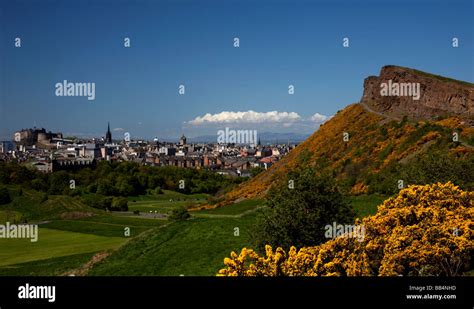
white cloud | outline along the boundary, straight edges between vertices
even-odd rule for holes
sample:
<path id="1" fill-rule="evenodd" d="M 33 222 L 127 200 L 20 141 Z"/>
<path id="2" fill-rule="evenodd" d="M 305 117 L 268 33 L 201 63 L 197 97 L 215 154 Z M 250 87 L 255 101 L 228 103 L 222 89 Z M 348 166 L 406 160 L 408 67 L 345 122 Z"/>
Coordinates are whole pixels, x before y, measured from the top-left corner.
<path id="1" fill-rule="evenodd" d="M 204 116 L 199 116 L 189 121 L 183 122 L 183 130 L 190 130 L 194 133 L 199 132 L 203 135 L 210 134 L 215 134 L 215 128 L 221 129 L 224 127 L 230 127 L 240 129 L 257 129 L 261 132 L 286 133 L 292 133 L 296 132 L 300 133 L 309 134 L 315 131 L 323 123 L 329 120 L 333 116 L 328 116 L 318 113 L 312 115 L 302 116 L 295 112 L 282 112 L 278 111 L 260 112 L 250 111 L 240 111 L 236 112 L 230 111 L 225 111 L 213 114 L 207 112 Z"/>
<path id="2" fill-rule="evenodd" d="M 315 114 L 311 116 L 310 120 L 316 122 L 323 122 L 330 118 L 329 117 L 321 114 L 319 113 L 315 113 Z"/>
<path id="3" fill-rule="evenodd" d="M 289 123 L 299 121 L 302 119 L 296 112 L 280 112 L 276 111 L 262 112 L 257 112 L 250 110 L 248 111 L 240 112 L 224 111 L 219 113 L 213 114 L 208 113 L 203 116 L 199 116 L 192 120 L 187 123 L 194 125 L 211 124 L 236 123 L 283 123 Z"/>
<path id="4" fill-rule="evenodd" d="M 113 131 L 117 132 L 124 131 L 124 129 L 122 128 L 114 128 Z"/>

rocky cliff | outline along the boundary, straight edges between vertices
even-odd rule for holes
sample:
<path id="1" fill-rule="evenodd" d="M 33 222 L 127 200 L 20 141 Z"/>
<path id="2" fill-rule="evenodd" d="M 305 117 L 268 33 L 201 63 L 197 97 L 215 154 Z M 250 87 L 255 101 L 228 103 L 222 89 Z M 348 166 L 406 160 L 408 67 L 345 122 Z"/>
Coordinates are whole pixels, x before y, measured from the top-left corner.
<path id="1" fill-rule="evenodd" d="M 373 110 L 380 113 L 397 118 L 402 118 L 404 115 L 413 120 L 426 120 L 433 119 L 440 116 L 457 116 L 465 118 L 474 118 L 474 84 L 427 73 L 413 69 L 396 66 L 384 66 L 381 71 L 379 76 L 371 76 L 365 79 L 364 84 L 364 91 L 361 102 Z M 418 101 L 415 96 L 402 95 L 401 92 L 397 95 L 386 95 L 386 93 L 381 94 L 381 90 L 388 85 L 392 86 L 398 84 L 397 87 L 403 83 L 401 89 L 405 86 L 410 87 L 418 83 L 420 91 Z"/>

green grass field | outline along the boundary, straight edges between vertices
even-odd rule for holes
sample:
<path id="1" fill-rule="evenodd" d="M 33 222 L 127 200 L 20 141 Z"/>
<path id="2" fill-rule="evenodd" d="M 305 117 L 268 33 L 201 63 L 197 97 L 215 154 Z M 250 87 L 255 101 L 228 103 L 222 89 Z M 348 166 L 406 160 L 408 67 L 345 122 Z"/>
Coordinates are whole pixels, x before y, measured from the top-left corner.
<path id="1" fill-rule="evenodd" d="M 252 245 L 250 231 L 255 222 L 255 216 L 247 215 L 240 218 L 223 218 L 219 219 L 197 218 L 180 222 L 175 222 L 161 229 L 153 229 L 132 240 L 125 246 L 121 248 L 103 262 L 94 267 L 89 275 L 165 275 L 176 276 L 180 275 L 191 276 L 213 276 L 223 266 L 223 258 L 229 256 L 231 251 L 239 251 L 243 247 Z M 234 236 L 235 227 L 239 228 L 240 236 Z"/>
<path id="2" fill-rule="evenodd" d="M 125 214 L 120 213 L 120 214 L 115 213 L 113 214 L 107 214 L 85 218 L 80 219 L 81 221 L 92 222 L 115 224 L 117 225 L 151 227 L 161 226 L 167 222 L 166 220 L 154 219 L 141 218 L 137 216 L 133 216 Z"/>
<path id="3" fill-rule="evenodd" d="M 151 230 L 134 239 L 116 252 L 105 261 L 92 269 L 90 275 L 183 275 L 188 276 L 215 275 L 219 268 L 223 267 L 223 259 L 233 251 L 239 251 L 242 247 L 251 246 L 251 230 L 256 221 L 256 213 L 248 213 L 262 205 L 262 201 L 256 200 L 249 200 L 217 209 L 198 211 L 193 211 L 192 215 L 196 218 L 181 222 L 174 222 L 160 229 Z M 239 236 L 234 236 L 235 228 L 239 229 Z"/>
<path id="4" fill-rule="evenodd" d="M 38 242 L 32 242 L 28 239 L 0 239 L 0 248 L 3 248 L 0 252 L 0 266 L 10 265 L 70 255 L 82 253 L 95 252 L 109 249 L 113 249 L 124 243 L 127 239 L 119 237 L 108 237 L 57 230 L 40 227 L 38 233 Z"/>
<path id="5" fill-rule="evenodd" d="M 75 220 L 54 220 L 40 225 L 39 240 L 34 246 L 29 240 L 0 239 L 0 245 L 3 250 L 0 254 L 0 259 L 5 262 L 0 262 L 0 275 L 59 275 L 71 269 L 76 268 L 85 263 L 92 257 L 94 253 L 115 248 L 130 239 L 147 230 L 161 226 L 168 222 L 164 220 L 146 219 L 112 215 L 102 215 Z M 124 227 L 130 227 L 130 237 L 124 237 Z"/>
<path id="6" fill-rule="evenodd" d="M 128 206 L 130 211 L 137 211 L 146 213 L 153 212 L 157 212 L 162 214 L 166 214 L 175 208 L 180 207 L 187 207 L 205 203 L 207 200 L 208 194 L 194 194 L 186 195 L 181 193 L 165 190 L 163 194 L 151 195 L 145 195 L 139 196 L 129 197 L 129 202 Z"/>
<path id="7" fill-rule="evenodd" d="M 166 191 L 162 194 L 129 197 L 129 213 L 108 213 L 87 207 L 77 199 L 67 196 L 51 196 L 42 203 L 40 193 L 33 190 L 23 190 L 22 194 L 14 195 L 14 202 L 0 206 L 0 223 L 8 222 L 20 222 L 26 218 L 30 222 L 48 221 L 40 224 L 39 241 L 35 244 L 28 240 L 0 239 L 0 275 L 61 275 L 88 262 L 95 253 L 112 249 L 112 255 L 92 268 L 90 275 L 183 275 L 187 276 L 214 275 L 223 265 L 223 259 L 229 255 L 231 251 L 239 251 L 243 246 L 252 247 L 251 231 L 256 222 L 257 212 L 263 205 L 263 200 L 247 200 L 219 208 L 191 212 L 192 218 L 186 221 L 172 222 L 165 219 L 153 219 L 145 216 L 149 211 L 167 213 L 176 207 L 194 205 L 207 202 L 208 194 L 185 195 L 181 193 Z M 386 198 L 378 195 L 363 195 L 349 198 L 359 217 L 365 216 L 375 213 L 376 207 Z M 94 216 L 79 217 L 75 219 L 62 219 L 60 215 L 66 212 L 87 213 Z M 131 235 L 127 238 L 124 233 L 126 227 L 130 228 Z M 135 210 L 139 210 L 144 216 L 130 214 Z M 234 236 L 235 228 L 239 229 L 240 236 Z"/>
<path id="8" fill-rule="evenodd" d="M 91 259 L 95 252 L 70 255 L 47 259 L 35 260 L 35 261 L 11 265 L 0 266 L 0 276 L 57 276 L 62 275 L 69 270 L 77 268 L 86 263 Z"/>
<path id="9" fill-rule="evenodd" d="M 215 275 L 218 270 L 223 267 L 223 259 L 229 256 L 231 251 L 239 251 L 244 247 L 252 247 L 251 229 L 256 222 L 256 213 L 252 212 L 262 206 L 263 202 L 259 200 L 247 200 L 239 203 L 214 209 L 191 212 L 195 218 L 184 222 L 175 222 L 161 229 L 153 230 L 134 239 L 125 246 L 121 248 L 102 263 L 95 266 L 89 274 L 94 275 L 161 275 L 210 276 Z M 350 200 L 360 215 L 374 213 L 377 205 L 385 198 L 378 196 L 357 196 Z M 240 236 L 236 237 L 233 233 L 236 226 L 240 229 Z"/>
<path id="10" fill-rule="evenodd" d="M 166 214 L 176 207 L 184 206 L 185 207 L 191 205 L 190 202 L 182 201 L 175 201 L 171 202 L 167 201 L 140 201 L 138 202 L 129 202 L 129 211 L 138 211 L 146 213 L 152 211 L 152 212 L 156 211 L 159 213 Z"/>
<path id="11" fill-rule="evenodd" d="M 77 220 L 55 220 L 41 226 L 46 228 L 79 233 L 110 237 L 125 237 L 124 233 L 126 228 L 129 228 L 131 238 L 155 226 L 159 226 L 167 222 L 163 220 L 148 220 L 157 224 L 151 225 L 138 225 L 132 221 L 124 222 L 120 224 L 88 220 L 87 221 Z"/>
<path id="12" fill-rule="evenodd" d="M 239 215 L 243 213 L 249 212 L 263 206 L 263 200 L 245 200 L 238 203 L 233 204 L 213 209 L 201 210 L 192 214 L 198 216 L 202 214 L 221 215 Z"/>

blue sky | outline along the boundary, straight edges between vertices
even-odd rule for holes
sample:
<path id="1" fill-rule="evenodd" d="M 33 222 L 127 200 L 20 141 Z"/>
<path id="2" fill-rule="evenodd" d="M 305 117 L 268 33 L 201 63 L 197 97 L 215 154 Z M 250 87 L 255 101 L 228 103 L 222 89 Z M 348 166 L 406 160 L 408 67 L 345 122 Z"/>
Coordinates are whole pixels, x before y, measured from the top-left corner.
<path id="1" fill-rule="evenodd" d="M 392 64 L 410 67 L 470 82 L 474 82 L 474 44 L 473 1 L 203 1 L 10 1 L 0 3 L 0 104 L 1 109 L 0 138 L 9 140 L 14 130 L 36 126 L 71 135 L 103 136 L 109 120 L 117 138 L 126 131 L 134 137 L 154 138 L 172 138 L 184 133 L 189 136 L 212 134 L 225 126 L 254 128 L 262 131 L 307 133 L 317 128 L 318 121 L 310 120 L 315 113 L 328 116 L 361 98 L 364 77 L 377 74 L 383 65 Z M 64 80 L 75 82 L 95 82 L 97 99 L 90 101 L 83 97 L 55 97 L 55 84 Z M 460 47 L 451 48 L 451 37 L 459 37 Z M 122 47 L 124 36 L 131 38 L 131 48 Z M 209 113 L 211 123 L 194 120 Z M 15 37 L 22 38 L 22 48 L 14 48 Z M 343 37 L 350 38 L 350 48 L 342 48 Z M 233 37 L 240 37 L 240 48 L 233 48 Z M 178 95 L 179 84 L 187 86 L 185 95 Z M 295 95 L 288 95 L 289 84 L 295 85 Z M 251 110 L 257 113 L 244 113 Z"/>

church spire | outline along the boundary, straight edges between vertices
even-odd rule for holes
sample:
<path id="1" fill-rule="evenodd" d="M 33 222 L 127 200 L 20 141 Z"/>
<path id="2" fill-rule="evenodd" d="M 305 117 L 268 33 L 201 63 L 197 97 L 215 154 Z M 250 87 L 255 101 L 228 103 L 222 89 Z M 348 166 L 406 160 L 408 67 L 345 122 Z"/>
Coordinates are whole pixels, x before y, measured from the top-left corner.
<path id="1" fill-rule="evenodd" d="M 105 140 L 106 143 L 112 143 L 112 137 L 110 129 L 110 124 L 108 121 L 108 127 Z"/>

